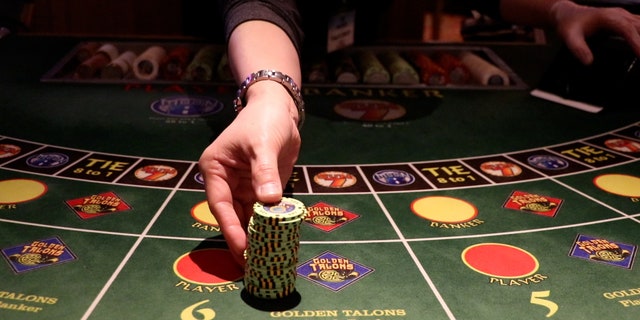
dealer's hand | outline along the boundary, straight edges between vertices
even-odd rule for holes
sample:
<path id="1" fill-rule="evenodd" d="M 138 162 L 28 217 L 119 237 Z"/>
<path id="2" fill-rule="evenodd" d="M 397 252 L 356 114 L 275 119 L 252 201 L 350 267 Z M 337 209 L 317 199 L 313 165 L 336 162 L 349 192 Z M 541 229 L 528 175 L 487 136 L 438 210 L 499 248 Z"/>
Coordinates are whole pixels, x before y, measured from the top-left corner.
<path id="1" fill-rule="evenodd" d="M 248 221 L 253 212 L 253 204 L 257 201 L 268 203 L 279 201 L 282 197 L 283 188 L 291 174 L 299 153 L 301 141 L 297 126 L 298 116 L 295 104 L 285 89 L 279 84 L 272 81 L 261 81 L 250 88 L 247 94 L 247 104 L 232 123 L 203 152 L 199 161 L 200 170 L 204 177 L 206 194 L 210 209 L 218 222 L 232 254 L 240 265 L 244 265 L 243 253 L 247 246 L 247 237 L 246 233 Z"/>
<path id="2" fill-rule="evenodd" d="M 571 52 L 584 64 L 592 64 L 594 57 L 586 42 L 586 38 L 599 32 L 606 31 L 624 38 L 636 55 L 640 57 L 640 16 L 632 14 L 627 10 L 620 8 L 605 8 L 582 6 L 569 1 L 559 1 L 552 6 L 551 13 L 551 17 L 554 22 L 559 35 L 563 40 Z"/>

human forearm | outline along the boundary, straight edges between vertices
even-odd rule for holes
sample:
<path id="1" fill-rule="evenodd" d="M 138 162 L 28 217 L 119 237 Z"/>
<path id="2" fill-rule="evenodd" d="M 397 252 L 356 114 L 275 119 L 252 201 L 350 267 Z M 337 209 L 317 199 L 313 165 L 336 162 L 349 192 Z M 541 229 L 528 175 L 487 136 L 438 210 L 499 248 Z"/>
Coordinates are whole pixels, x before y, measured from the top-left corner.
<path id="1" fill-rule="evenodd" d="M 572 1 L 566 0 L 500 0 L 500 12 L 503 19 L 512 23 L 538 27 L 553 27 L 556 25 L 555 10 L 554 6 L 558 5 L 561 1 L 567 4 L 573 5 Z"/>
<path id="2" fill-rule="evenodd" d="M 577 58 L 584 64 L 591 64 L 594 58 L 587 44 L 588 38 L 598 33 L 605 32 L 619 36 L 626 40 L 636 55 L 640 56 L 640 16 L 632 14 L 628 11 L 619 7 L 606 7 L 602 8 L 580 5 L 568 0 L 501 0 L 500 6 L 502 18 L 513 23 L 541 27 L 553 28 Z"/>
<path id="3" fill-rule="evenodd" d="M 296 84 L 301 84 L 301 73 L 298 53 L 293 43 L 285 32 L 273 23 L 257 20 L 251 20 L 241 24 L 234 30 L 230 36 L 228 48 L 230 67 L 238 84 L 242 83 L 247 76 L 260 70 L 275 70 L 290 76 Z M 245 98 L 247 105 L 254 101 L 266 101 L 274 107 L 285 106 L 297 124 L 301 124 L 302 117 L 289 93 L 284 86 L 273 81 L 260 81 L 251 85 L 246 92 Z"/>
<path id="4" fill-rule="evenodd" d="M 290 39 L 284 31 L 277 26 L 268 22 L 257 20 L 245 22 L 239 25 L 232 33 L 229 40 L 228 49 L 229 58 L 231 69 L 239 85 L 250 74 L 259 70 L 266 69 L 274 69 L 286 74 L 293 78 L 295 82 L 299 84 L 301 79 L 301 75 L 299 59 L 296 49 Z"/>

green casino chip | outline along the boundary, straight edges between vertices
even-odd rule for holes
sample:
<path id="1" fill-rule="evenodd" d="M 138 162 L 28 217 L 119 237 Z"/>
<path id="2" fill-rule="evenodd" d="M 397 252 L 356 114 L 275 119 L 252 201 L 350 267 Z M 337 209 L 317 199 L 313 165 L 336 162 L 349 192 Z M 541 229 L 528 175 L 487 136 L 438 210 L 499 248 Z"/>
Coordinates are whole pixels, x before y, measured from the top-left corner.
<path id="1" fill-rule="evenodd" d="M 244 278 L 245 288 L 251 295 L 261 298 L 270 299 L 283 298 L 294 291 L 297 274 L 296 266 L 298 261 L 298 253 L 300 234 L 300 227 L 307 214 L 307 209 L 303 203 L 295 199 L 284 197 L 280 202 L 273 204 L 267 204 L 256 202 L 253 207 L 254 213 L 250 219 L 247 229 L 248 235 L 248 246 L 244 253 L 244 257 L 246 261 Z"/>
<path id="2" fill-rule="evenodd" d="M 270 277 L 274 277 L 283 276 L 293 272 L 295 275 L 296 271 L 296 268 L 292 266 L 291 268 L 263 268 L 255 266 L 256 267 L 249 267 L 245 269 L 247 275 L 252 278 L 257 278 L 262 277 L 266 275 Z"/>
<path id="3" fill-rule="evenodd" d="M 247 263 L 252 265 L 256 267 L 266 267 L 283 269 L 284 268 L 288 268 L 293 266 L 297 263 L 297 259 L 292 259 L 281 261 L 270 261 L 255 259 L 254 259 L 250 257 L 247 259 Z"/>
<path id="4" fill-rule="evenodd" d="M 254 235 L 257 237 L 262 237 L 270 239 L 274 239 L 295 238 L 298 234 L 298 228 L 290 230 L 285 231 L 279 230 L 281 231 L 272 231 L 265 229 L 257 229 L 251 226 L 248 226 L 248 230 L 249 234 Z"/>
<path id="5" fill-rule="evenodd" d="M 257 270 L 250 269 L 246 271 L 248 274 L 247 281 L 256 284 L 262 284 L 274 286 L 279 286 L 289 284 L 293 281 L 295 281 L 297 276 L 296 268 L 291 268 L 282 274 L 277 275 L 271 274 L 266 277 L 261 271 Z"/>
<path id="6" fill-rule="evenodd" d="M 251 256 L 269 257 L 288 256 L 290 257 L 298 254 L 298 247 L 297 243 L 291 243 L 287 246 L 284 246 L 280 249 L 273 250 L 268 248 L 260 247 L 257 248 L 253 246 L 249 246 L 247 249 L 247 254 Z"/>
<path id="7" fill-rule="evenodd" d="M 362 74 L 362 79 L 363 83 L 372 84 L 384 84 L 389 83 L 390 79 L 390 74 L 385 68 L 380 61 L 373 52 L 369 51 L 361 51 L 356 53 L 359 68 Z"/>
<path id="8" fill-rule="evenodd" d="M 253 248 L 251 247 L 247 248 L 246 254 L 249 256 L 253 256 L 266 257 L 277 256 L 284 255 L 291 256 L 298 253 L 298 246 L 293 245 L 282 250 L 275 250 L 267 248 Z"/>
<path id="9" fill-rule="evenodd" d="M 306 214 L 306 208 L 303 203 L 295 199 L 286 197 L 276 204 L 265 204 L 258 202 L 254 205 L 254 213 L 257 218 L 266 218 L 265 223 L 269 223 L 272 221 L 278 223 L 302 219 Z"/>
<path id="10" fill-rule="evenodd" d="M 254 220 L 256 219 L 251 219 L 248 226 L 254 230 L 258 232 L 290 232 L 297 227 L 295 222 L 302 222 L 300 221 L 293 221 L 289 223 L 283 223 L 275 225 L 263 224 Z"/>
<path id="11" fill-rule="evenodd" d="M 218 55 L 218 51 L 215 47 L 211 45 L 207 45 L 199 49 L 196 53 L 193 59 L 189 64 L 187 68 L 185 76 L 187 80 L 202 81 L 212 81 Z"/>
<path id="12" fill-rule="evenodd" d="M 291 284 L 283 288 L 271 289 L 260 288 L 260 287 L 250 283 L 245 284 L 245 289 L 251 294 L 261 298 L 272 299 L 282 298 L 287 296 L 295 291 L 295 285 Z"/>
<path id="13" fill-rule="evenodd" d="M 276 282 L 272 280 L 267 279 L 263 279 L 259 281 L 249 281 L 251 282 L 244 284 L 247 285 L 253 285 L 262 290 L 284 290 L 292 286 L 292 283 L 295 283 L 295 278 L 291 278 L 293 279 L 284 279 L 280 282 Z"/>

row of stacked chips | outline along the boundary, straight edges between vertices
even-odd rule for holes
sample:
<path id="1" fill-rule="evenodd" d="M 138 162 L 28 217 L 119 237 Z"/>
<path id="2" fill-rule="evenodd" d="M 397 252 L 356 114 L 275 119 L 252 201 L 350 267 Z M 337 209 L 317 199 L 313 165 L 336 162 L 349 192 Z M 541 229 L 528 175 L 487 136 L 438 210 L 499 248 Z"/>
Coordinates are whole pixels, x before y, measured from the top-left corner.
<path id="1" fill-rule="evenodd" d="M 410 50 L 402 53 L 391 50 L 375 52 L 371 50 L 361 49 L 349 52 L 343 51 L 332 53 L 328 60 L 324 57 L 316 57 L 305 67 L 306 81 L 310 83 L 325 83 L 333 81 L 343 84 L 382 84 L 415 85 L 422 84 L 434 86 L 453 85 L 467 85 L 471 84 L 487 86 L 492 85 L 509 85 L 509 77 L 507 73 L 479 54 L 464 50 L 458 52 L 450 51 L 436 51 L 429 54 L 419 50 Z"/>
<path id="2" fill-rule="evenodd" d="M 244 253 L 246 258 L 244 281 L 246 291 L 253 296 L 264 299 L 278 299 L 286 297 L 295 291 L 295 284 L 297 272 L 298 252 L 300 236 L 300 227 L 307 214 L 307 209 L 303 203 L 295 199 L 284 197 L 279 203 L 271 204 L 256 203 L 253 208 L 254 213 L 249 222 L 248 229 L 248 246 Z"/>
<path id="3" fill-rule="evenodd" d="M 214 79 L 224 81 L 232 81 L 233 79 L 228 63 L 228 58 L 224 50 L 213 45 L 205 45 L 197 49 L 186 45 L 179 45 L 172 48 L 159 45 L 152 45 L 139 52 L 130 48 L 123 50 L 113 43 L 86 42 L 78 46 L 75 56 L 75 62 L 79 63 L 71 76 L 78 79 L 89 79 L 98 78 L 108 80 L 128 79 L 149 80 L 177 80 L 200 81 L 213 81 Z"/>
<path id="4" fill-rule="evenodd" d="M 433 86 L 473 84 L 487 86 L 507 86 L 510 82 L 509 75 L 480 54 L 466 50 L 452 51 L 435 51 L 428 53 L 421 50 L 404 50 L 400 52 L 394 49 L 379 51 L 364 49 L 340 51 L 311 58 L 305 69 L 305 80 L 309 83 L 323 83 L 334 82 L 340 84 L 377 84 L 414 85 L 423 84 Z M 224 48 L 212 45 L 204 45 L 197 48 L 185 45 L 168 46 L 152 45 L 136 50 L 111 43 L 86 42 L 78 46 L 74 60 L 78 64 L 71 77 L 78 79 L 92 79 L 115 80 L 134 79 L 148 81 L 156 80 L 209 82 L 213 81 L 232 82 L 233 78 L 229 65 L 228 57 Z"/>

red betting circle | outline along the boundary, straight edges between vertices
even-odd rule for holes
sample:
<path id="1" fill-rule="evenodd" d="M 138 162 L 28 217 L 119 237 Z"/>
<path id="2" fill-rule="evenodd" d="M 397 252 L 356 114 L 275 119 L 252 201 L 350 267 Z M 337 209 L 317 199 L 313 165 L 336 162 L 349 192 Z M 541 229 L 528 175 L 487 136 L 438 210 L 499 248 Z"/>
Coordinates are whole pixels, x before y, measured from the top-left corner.
<path id="1" fill-rule="evenodd" d="M 475 271 L 489 276 L 503 278 L 521 278 L 529 276 L 533 274 L 538 270 L 539 266 L 538 260 L 530 253 L 520 248 L 510 245 L 498 243 L 481 243 L 466 248 L 461 255 L 465 264 Z"/>
<path id="2" fill-rule="evenodd" d="M 202 249 L 192 251 L 185 254 L 176 259 L 173 268 L 175 273 L 184 280 L 194 283 L 205 285 L 217 285 L 229 283 L 239 280 L 243 277 L 243 270 L 235 263 L 233 258 L 228 250 L 220 249 Z"/>

